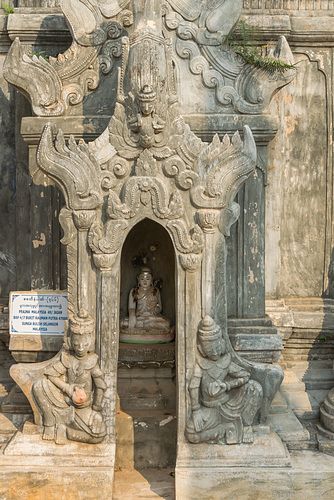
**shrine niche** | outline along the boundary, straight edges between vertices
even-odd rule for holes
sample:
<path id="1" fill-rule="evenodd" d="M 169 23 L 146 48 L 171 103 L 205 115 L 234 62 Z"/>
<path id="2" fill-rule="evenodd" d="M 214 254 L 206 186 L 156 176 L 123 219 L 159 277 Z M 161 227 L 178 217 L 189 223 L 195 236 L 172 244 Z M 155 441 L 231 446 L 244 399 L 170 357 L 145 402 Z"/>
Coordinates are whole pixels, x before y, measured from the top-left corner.
<path id="1" fill-rule="evenodd" d="M 73 36 L 73 44 L 66 52 L 47 62 L 36 56 L 29 58 L 23 53 L 18 40 L 14 42 L 5 64 L 5 77 L 29 98 L 35 115 L 46 117 L 36 153 L 36 164 L 30 166 L 35 178 L 43 174 L 62 191 L 66 202 L 58 217 L 64 232 L 62 243 L 66 246 L 70 321 L 91 318 L 95 325 L 95 349 L 88 353 L 86 370 L 91 376 L 89 391 L 75 386 L 72 365 L 79 369 L 78 350 L 73 343 L 73 354 L 62 351 L 51 366 L 13 366 L 12 375 L 35 409 L 35 424 L 46 429 L 38 428 L 35 434 L 43 443 L 46 454 L 61 456 L 58 445 L 70 446 L 65 439 L 80 435 L 86 447 L 77 456 L 95 454 L 113 470 L 115 463 L 118 359 L 119 341 L 134 335 L 155 335 L 166 342 L 176 338 L 175 350 L 177 427 L 176 492 L 184 499 L 184 471 L 195 474 L 199 462 L 210 470 L 210 456 L 213 463 L 241 464 L 243 455 L 256 464 L 264 460 L 268 466 L 288 465 L 286 451 L 276 434 L 265 424 L 269 408 L 283 378 L 282 369 L 266 357 L 263 364 L 243 359 L 234 349 L 228 336 L 226 272 L 226 239 L 239 216 L 240 207 L 234 200 L 241 186 L 254 175 L 257 163 L 257 141 L 267 121 L 261 116 L 274 94 L 294 77 L 295 70 L 269 75 L 260 68 L 252 67 L 226 47 L 221 47 L 222 37 L 234 27 L 241 13 L 241 2 L 222 0 L 218 2 L 155 0 L 97 2 L 93 0 L 72 0 L 60 4 Z M 117 68 L 117 89 L 114 98 L 114 110 L 107 127 L 95 140 L 88 142 L 63 132 L 67 117 L 84 120 L 84 103 L 103 82 L 104 75 Z M 211 113 L 217 109 L 227 125 L 221 136 L 203 128 L 191 100 L 197 103 L 202 98 L 200 112 Z M 291 53 L 285 40 L 281 38 L 276 55 L 291 61 Z M 47 406 L 57 389 L 63 392 L 59 412 Z M 141 227 L 146 254 L 130 247 L 140 238 Z M 156 261 L 159 245 L 166 245 L 159 268 Z M 207 134 L 211 139 L 206 143 L 198 136 Z M 39 379 L 31 379 L 33 370 L 38 370 Z M 240 112 L 232 127 L 232 116 Z M 79 416 L 85 436 L 78 427 Z M 202 127 L 201 135 L 193 132 Z"/>

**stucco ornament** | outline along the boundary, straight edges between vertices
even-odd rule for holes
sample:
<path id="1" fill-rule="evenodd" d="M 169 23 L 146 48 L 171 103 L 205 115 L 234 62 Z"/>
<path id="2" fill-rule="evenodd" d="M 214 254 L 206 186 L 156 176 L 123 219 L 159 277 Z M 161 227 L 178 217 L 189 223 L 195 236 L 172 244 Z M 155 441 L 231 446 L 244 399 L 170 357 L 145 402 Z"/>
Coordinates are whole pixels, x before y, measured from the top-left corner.
<path id="1" fill-rule="evenodd" d="M 34 382 L 32 386 L 32 393 L 37 406 L 42 416 L 44 429 L 43 440 L 55 441 L 56 444 L 66 444 L 67 438 L 74 441 L 89 443 L 100 443 L 106 435 L 106 430 L 101 413 L 103 396 L 106 389 L 104 374 L 99 366 L 97 354 L 91 352 L 94 348 L 94 320 L 84 311 L 80 311 L 76 317 L 72 317 L 69 322 L 70 334 L 68 338 L 67 348 L 63 349 L 60 354 L 50 362 L 43 372 L 43 376 Z"/>
<path id="2" fill-rule="evenodd" d="M 163 33 L 169 44 L 174 61 L 187 60 L 191 74 L 201 76 L 204 86 L 215 95 L 217 106 L 247 114 L 260 114 L 267 108 L 274 94 L 294 78 L 296 72 L 294 68 L 284 73 L 279 71 L 271 73 L 247 63 L 226 46 L 222 46 L 223 37 L 234 28 L 240 17 L 242 5 L 242 0 L 181 0 L 143 0 L 132 2 L 128 0 L 101 1 L 97 0 L 66 0 L 59 3 L 72 35 L 73 43 L 67 51 L 48 61 L 38 55 L 28 56 L 17 38 L 8 53 L 4 67 L 4 77 L 29 98 L 34 113 L 38 116 L 57 116 L 66 114 L 68 109 L 79 105 L 87 95 L 96 90 L 105 76 L 115 70 L 124 55 L 124 46 L 129 38 L 138 39 L 148 16 L 154 14 L 155 30 L 148 30 Z M 137 90 L 134 116 L 128 116 L 132 138 L 145 146 L 145 142 L 157 141 L 163 132 L 165 121 L 154 108 L 160 96 L 152 86 L 152 81 L 142 82 Z M 293 56 L 285 38 L 281 37 L 271 55 L 288 63 L 293 63 Z M 159 45 L 154 43 L 158 60 L 163 49 L 162 39 Z M 142 51 L 143 57 L 140 61 L 145 69 L 145 55 Z"/>

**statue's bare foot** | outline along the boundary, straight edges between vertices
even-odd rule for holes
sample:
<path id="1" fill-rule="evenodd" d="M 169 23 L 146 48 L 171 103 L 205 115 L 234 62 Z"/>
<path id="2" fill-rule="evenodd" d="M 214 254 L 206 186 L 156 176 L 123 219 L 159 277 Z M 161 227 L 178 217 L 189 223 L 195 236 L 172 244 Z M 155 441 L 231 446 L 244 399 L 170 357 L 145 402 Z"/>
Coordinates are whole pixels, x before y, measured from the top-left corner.
<path id="1" fill-rule="evenodd" d="M 45 426 L 44 429 L 42 438 L 45 440 L 52 441 L 55 439 L 55 431 L 54 426 Z"/>
<path id="2" fill-rule="evenodd" d="M 245 426 L 243 430 L 243 443 L 252 443 L 254 442 L 254 438 L 253 431 L 251 426 Z"/>
<path id="3" fill-rule="evenodd" d="M 56 431 L 56 435 L 55 440 L 56 444 L 64 445 L 67 443 L 66 426 L 64 425 L 58 425 Z"/>

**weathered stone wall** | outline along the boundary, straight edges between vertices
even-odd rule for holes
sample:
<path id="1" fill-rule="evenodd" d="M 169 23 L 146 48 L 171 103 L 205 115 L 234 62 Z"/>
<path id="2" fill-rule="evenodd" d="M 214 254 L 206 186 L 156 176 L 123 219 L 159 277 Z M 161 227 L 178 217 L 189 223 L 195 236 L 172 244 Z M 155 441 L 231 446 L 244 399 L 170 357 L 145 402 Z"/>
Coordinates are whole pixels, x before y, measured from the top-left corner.
<path id="1" fill-rule="evenodd" d="M 0 284 L 3 295 L 8 295 L 8 292 L 16 287 L 16 208 L 17 204 L 16 193 L 16 167 L 15 144 L 15 113 L 14 90 L 6 81 L 2 75 L 2 69 L 3 65 L 9 45 L 9 41 L 5 34 L 6 20 L 6 16 L 0 16 L 0 27 L 1 31 L 0 40 L 0 107 L 1 111 L 0 130 L 0 200 Z"/>

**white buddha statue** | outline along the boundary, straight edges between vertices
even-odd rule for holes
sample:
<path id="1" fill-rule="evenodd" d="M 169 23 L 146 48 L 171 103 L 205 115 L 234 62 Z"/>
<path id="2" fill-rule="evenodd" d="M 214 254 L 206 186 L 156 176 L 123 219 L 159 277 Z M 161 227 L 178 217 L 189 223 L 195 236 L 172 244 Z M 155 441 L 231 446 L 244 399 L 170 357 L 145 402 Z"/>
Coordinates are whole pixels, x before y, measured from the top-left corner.
<path id="1" fill-rule="evenodd" d="M 129 296 L 128 307 L 129 316 L 122 319 L 120 323 L 121 329 L 128 331 L 132 331 L 140 329 L 140 331 L 166 333 L 171 330 L 169 320 L 161 315 L 162 305 L 159 289 L 153 285 L 153 275 L 151 269 L 143 267 L 137 277 L 138 283 L 135 287 L 131 289 Z"/>

